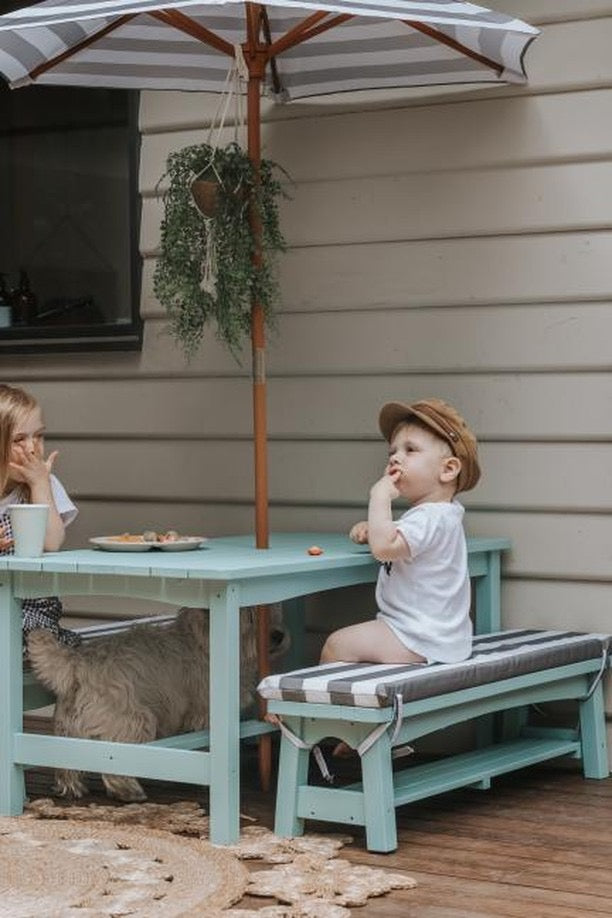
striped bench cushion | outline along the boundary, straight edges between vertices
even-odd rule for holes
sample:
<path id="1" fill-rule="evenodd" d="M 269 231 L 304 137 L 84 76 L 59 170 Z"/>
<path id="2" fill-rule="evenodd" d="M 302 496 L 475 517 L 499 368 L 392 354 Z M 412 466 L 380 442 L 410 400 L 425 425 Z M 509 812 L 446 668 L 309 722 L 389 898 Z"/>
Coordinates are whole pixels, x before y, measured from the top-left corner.
<path id="1" fill-rule="evenodd" d="M 474 638 L 472 656 L 461 663 L 406 664 L 361 664 L 335 663 L 267 676 L 257 688 L 261 696 L 267 699 L 368 707 L 385 707 L 391 705 L 396 694 L 401 694 L 405 702 L 448 693 L 533 672 L 591 659 L 600 661 L 609 645 L 609 635 L 527 630 L 514 630 L 481 635 Z"/>

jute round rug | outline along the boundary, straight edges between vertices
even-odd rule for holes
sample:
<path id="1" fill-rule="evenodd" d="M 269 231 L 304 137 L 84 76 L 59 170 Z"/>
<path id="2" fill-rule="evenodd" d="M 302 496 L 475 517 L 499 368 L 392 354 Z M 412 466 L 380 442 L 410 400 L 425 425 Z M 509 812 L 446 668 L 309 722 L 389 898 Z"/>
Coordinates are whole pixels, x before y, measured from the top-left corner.
<path id="1" fill-rule="evenodd" d="M 247 886 L 248 872 L 234 855 L 199 839 L 187 838 L 148 828 L 87 822 L 38 820 L 26 817 L 2 817 L 0 821 L 0 915 L 4 918 L 113 918 L 129 915 L 133 918 L 190 918 L 202 915 L 205 910 L 224 908 L 241 899 Z"/>

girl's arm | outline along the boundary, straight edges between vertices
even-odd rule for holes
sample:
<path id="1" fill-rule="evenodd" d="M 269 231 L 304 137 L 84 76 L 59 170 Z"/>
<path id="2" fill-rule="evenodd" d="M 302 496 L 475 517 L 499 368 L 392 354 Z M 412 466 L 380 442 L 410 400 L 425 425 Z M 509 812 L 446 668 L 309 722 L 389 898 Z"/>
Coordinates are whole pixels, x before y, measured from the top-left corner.
<path id="1" fill-rule="evenodd" d="M 63 521 L 57 509 L 51 486 L 51 469 L 58 454 L 55 450 L 46 460 L 41 456 L 21 450 L 18 460 L 10 463 L 11 477 L 27 485 L 30 493 L 30 503 L 48 504 L 49 508 L 44 546 L 45 551 L 57 551 L 63 543 L 65 538 L 65 529 Z"/>
<path id="2" fill-rule="evenodd" d="M 383 562 L 409 557 L 409 549 L 403 537 L 398 530 L 393 520 L 391 507 L 392 501 L 400 495 L 396 485 L 401 473 L 399 469 L 392 469 L 387 472 L 371 487 L 368 514 L 368 538 L 371 550 L 376 559 Z"/>

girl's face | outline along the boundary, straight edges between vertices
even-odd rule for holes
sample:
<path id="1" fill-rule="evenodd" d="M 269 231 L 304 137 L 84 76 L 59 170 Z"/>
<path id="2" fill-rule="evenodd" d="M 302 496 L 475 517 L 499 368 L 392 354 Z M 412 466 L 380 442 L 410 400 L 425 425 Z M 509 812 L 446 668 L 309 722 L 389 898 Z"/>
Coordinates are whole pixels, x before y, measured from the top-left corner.
<path id="1" fill-rule="evenodd" d="M 19 463 L 26 456 L 36 456 L 42 459 L 44 452 L 44 434 L 45 430 L 42 418 L 41 409 L 37 407 L 32 410 L 23 414 L 18 420 L 14 429 L 11 442 L 10 461 Z"/>

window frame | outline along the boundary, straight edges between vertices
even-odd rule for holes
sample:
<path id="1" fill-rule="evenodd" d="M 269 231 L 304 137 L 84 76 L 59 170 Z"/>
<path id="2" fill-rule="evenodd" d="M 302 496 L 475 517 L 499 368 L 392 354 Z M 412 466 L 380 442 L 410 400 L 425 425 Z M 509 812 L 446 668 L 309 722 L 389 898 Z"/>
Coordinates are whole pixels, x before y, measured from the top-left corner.
<path id="1" fill-rule="evenodd" d="M 0 355 L 97 352 L 102 351 L 138 351 L 142 350 L 143 324 L 140 314 L 140 304 L 142 273 L 142 259 L 139 249 L 139 243 L 142 203 L 139 191 L 139 177 L 141 138 L 138 119 L 140 93 L 136 90 L 124 90 L 128 95 L 128 152 L 129 198 L 129 265 L 130 287 L 129 322 L 104 325 L 75 324 L 62 326 L 0 327 Z"/>

